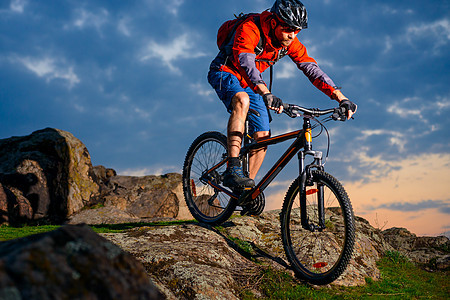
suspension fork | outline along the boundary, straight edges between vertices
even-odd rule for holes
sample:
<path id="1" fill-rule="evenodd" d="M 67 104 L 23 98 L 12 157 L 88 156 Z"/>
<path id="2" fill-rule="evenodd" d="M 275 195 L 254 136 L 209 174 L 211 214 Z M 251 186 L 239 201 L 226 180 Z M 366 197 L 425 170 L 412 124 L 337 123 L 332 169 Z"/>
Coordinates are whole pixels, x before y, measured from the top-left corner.
<path id="1" fill-rule="evenodd" d="M 317 190 L 314 189 L 306 190 L 307 186 L 313 186 L 312 167 L 323 171 L 322 156 L 322 151 L 312 151 L 312 144 L 311 127 L 309 119 L 305 118 L 303 127 L 304 131 L 304 151 L 299 151 L 298 155 L 299 165 L 299 173 L 300 177 L 299 184 L 301 226 L 306 230 L 313 231 L 317 230 L 322 231 L 325 227 L 324 193 L 324 188 L 323 184 L 317 183 Z M 317 194 L 317 203 L 318 225 L 309 222 L 306 199 L 309 194 Z M 314 159 L 312 163 L 305 166 L 305 159 L 306 155 L 310 155 L 314 157 Z"/>

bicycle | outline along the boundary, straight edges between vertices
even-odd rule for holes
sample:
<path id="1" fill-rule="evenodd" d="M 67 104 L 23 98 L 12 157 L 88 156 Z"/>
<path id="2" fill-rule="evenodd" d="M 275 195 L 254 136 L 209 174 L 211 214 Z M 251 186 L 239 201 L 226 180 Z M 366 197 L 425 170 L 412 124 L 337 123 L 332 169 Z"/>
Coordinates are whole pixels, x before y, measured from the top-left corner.
<path id="1" fill-rule="evenodd" d="M 248 122 L 246 122 L 243 145 L 240 152 L 244 172 L 248 175 L 248 157 L 250 151 L 294 139 L 289 147 L 274 165 L 252 189 L 242 191 L 230 190 L 222 185 L 222 175 L 226 168 L 227 156 L 227 137 L 219 132 L 205 132 L 195 139 L 187 152 L 183 168 L 183 191 L 187 205 L 194 218 L 200 222 L 212 225 L 218 225 L 226 221 L 237 209 L 241 208 L 241 214 L 260 215 L 264 209 L 265 201 L 263 192 L 294 156 L 298 155 L 299 167 L 299 176 L 292 182 L 285 196 L 280 216 L 282 241 L 287 258 L 296 275 L 307 282 L 318 285 L 328 284 L 337 279 L 345 270 L 352 256 L 355 237 L 355 228 L 353 210 L 348 196 L 341 183 L 331 175 L 324 171 L 323 152 L 312 150 L 312 140 L 318 136 L 325 130 L 328 138 L 327 157 L 329 152 L 330 138 L 324 123 L 333 120 L 346 121 L 346 112 L 344 108 L 334 108 L 323 110 L 306 108 L 291 104 L 284 104 L 284 112 L 292 118 L 303 117 L 303 129 L 256 141 L 248 135 Z M 312 130 L 318 127 L 322 130 L 315 136 L 312 135 Z M 310 155 L 313 159 L 312 163 L 305 165 L 305 160 Z M 321 121 L 316 117 L 327 116 Z M 311 121 L 317 122 L 311 126 Z M 255 110 L 248 113 L 257 113 Z"/>

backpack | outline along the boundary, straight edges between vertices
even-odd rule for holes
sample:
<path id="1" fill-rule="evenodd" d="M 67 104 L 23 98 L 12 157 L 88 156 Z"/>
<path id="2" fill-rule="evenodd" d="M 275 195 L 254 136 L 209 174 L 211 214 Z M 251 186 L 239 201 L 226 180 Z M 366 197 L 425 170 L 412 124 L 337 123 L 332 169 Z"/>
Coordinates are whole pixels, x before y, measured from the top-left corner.
<path id="1" fill-rule="evenodd" d="M 217 45 L 220 51 L 224 51 L 227 56 L 231 56 L 234 39 L 237 27 L 250 17 L 253 17 L 253 21 L 258 27 L 261 33 L 260 39 L 255 49 L 256 56 L 263 52 L 264 44 L 264 37 L 260 23 L 259 14 L 253 13 L 245 14 L 241 13 L 233 19 L 227 21 L 222 24 L 218 31 L 217 38 Z"/>
<path id="2" fill-rule="evenodd" d="M 224 52 L 225 56 L 228 57 L 232 55 L 232 49 L 235 35 L 237 27 L 249 18 L 253 18 L 253 21 L 257 26 L 260 32 L 260 39 L 257 45 L 254 50 L 256 56 L 262 53 L 264 49 L 265 39 L 261 25 L 260 20 L 259 14 L 255 13 L 251 13 L 247 14 L 240 13 L 239 15 L 235 15 L 235 19 L 228 20 L 221 25 L 218 31 L 217 38 L 217 45 L 220 51 L 220 52 Z M 287 54 L 287 50 L 283 48 L 279 52 L 276 60 L 256 59 L 256 61 L 263 61 L 269 63 L 270 67 L 270 85 L 269 89 L 270 91 L 272 86 L 273 72 L 273 65 L 283 57 Z"/>

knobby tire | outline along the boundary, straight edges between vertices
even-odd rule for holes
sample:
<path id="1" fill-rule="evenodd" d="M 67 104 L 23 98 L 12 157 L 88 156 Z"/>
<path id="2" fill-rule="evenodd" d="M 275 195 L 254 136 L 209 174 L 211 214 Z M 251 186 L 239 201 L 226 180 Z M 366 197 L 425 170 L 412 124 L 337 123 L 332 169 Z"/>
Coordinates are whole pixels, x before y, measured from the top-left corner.
<path id="1" fill-rule="evenodd" d="M 324 192 L 325 229 L 305 229 L 301 224 L 300 211 L 299 178 L 292 183 L 285 196 L 281 216 L 281 230 L 283 245 L 288 259 L 294 271 L 299 278 L 316 285 L 323 285 L 333 282 L 344 272 L 352 256 L 355 237 L 355 228 L 353 210 L 349 199 L 343 187 L 338 180 L 326 172 L 316 170 L 312 172 L 313 185 L 305 187 L 306 207 L 309 224 L 318 225 L 318 216 L 317 201 L 319 186 L 323 186 Z"/>
<path id="2" fill-rule="evenodd" d="M 235 201 L 231 199 L 226 194 L 215 189 L 205 182 L 200 180 L 200 177 L 208 170 L 227 157 L 227 137 L 218 132 L 206 132 L 195 139 L 188 150 L 183 167 L 182 181 L 183 185 L 183 190 L 186 203 L 193 217 L 200 222 L 212 225 L 218 225 L 226 221 L 232 214 L 236 207 Z M 217 184 L 221 184 L 221 176 L 226 168 L 226 163 L 219 168 L 211 173 L 212 180 Z"/>

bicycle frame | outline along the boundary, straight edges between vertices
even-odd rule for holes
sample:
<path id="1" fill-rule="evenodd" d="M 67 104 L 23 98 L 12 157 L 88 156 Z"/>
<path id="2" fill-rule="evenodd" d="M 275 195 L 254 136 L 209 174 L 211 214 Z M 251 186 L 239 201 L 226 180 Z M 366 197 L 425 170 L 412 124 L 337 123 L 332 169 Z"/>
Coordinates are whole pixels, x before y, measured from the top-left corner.
<path id="1" fill-rule="evenodd" d="M 210 198 L 213 199 L 217 196 L 218 191 L 222 191 L 235 200 L 238 206 L 243 205 L 248 202 L 257 198 L 286 166 L 297 153 L 298 153 L 300 182 L 300 195 L 301 217 L 302 224 L 305 229 L 312 230 L 324 228 L 324 220 L 323 187 L 318 187 L 319 199 L 318 207 L 320 219 L 319 228 L 312 228 L 308 221 L 306 210 L 306 194 L 303 192 L 305 187 L 311 183 L 308 182 L 311 178 L 310 168 L 317 168 L 323 170 L 322 159 L 322 152 L 312 150 L 312 141 L 310 116 L 305 115 L 303 118 L 303 129 L 272 137 L 263 138 L 257 141 L 251 139 L 248 135 L 248 125 L 245 126 L 244 139 L 244 145 L 241 149 L 240 155 L 243 159 L 244 171 L 248 171 L 248 156 L 251 150 L 254 150 L 277 144 L 291 139 L 295 139 L 289 147 L 256 186 L 240 195 L 235 193 L 220 185 L 212 181 L 211 173 L 227 162 L 227 157 L 217 164 L 202 174 L 201 181 L 210 185 L 216 190 L 216 194 Z M 305 166 L 304 162 L 306 155 L 312 155 L 315 160 L 310 164 Z"/>

